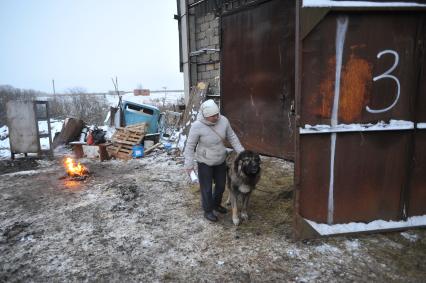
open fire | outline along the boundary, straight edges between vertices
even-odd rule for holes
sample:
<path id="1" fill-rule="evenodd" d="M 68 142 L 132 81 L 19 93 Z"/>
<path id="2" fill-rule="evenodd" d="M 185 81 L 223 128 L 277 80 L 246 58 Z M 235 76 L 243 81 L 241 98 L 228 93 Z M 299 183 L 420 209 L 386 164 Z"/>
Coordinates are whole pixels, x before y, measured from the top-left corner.
<path id="1" fill-rule="evenodd" d="M 83 165 L 73 160 L 73 159 L 69 157 L 65 159 L 64 164 L 66 171 L 69 177 L 79 179 L 85 179 L 85 177 L 89 174 L 89 170 Z"/>

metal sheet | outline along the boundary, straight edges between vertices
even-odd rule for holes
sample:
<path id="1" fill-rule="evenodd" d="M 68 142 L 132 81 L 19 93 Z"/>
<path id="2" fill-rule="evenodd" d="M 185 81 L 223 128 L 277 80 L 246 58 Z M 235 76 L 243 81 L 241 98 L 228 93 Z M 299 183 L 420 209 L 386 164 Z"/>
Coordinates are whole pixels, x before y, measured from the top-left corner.
<path id="1" fill-rule="evenodd" d="M 246 148 L 254 150 L 260 153 L 290 159 L 294 158 L 294 118 L 290 112 L 294 98 L 294 2 L 275 0 L 265 2 L 243 10 L 223 16 L 221 20 L 221 99 L 223 112 L 229 119 L 232 126 Z"/>
<path id="2" fill-rule="evenodd" d="M 6 105 L 7 117 L 7 121 L 9 129 L 10 149 L 12 153 L 31 153 L 38 152 L 39 150 L 38 130 L 37 126 L 35 109 L 33 101 L 26 102 L 16 101 L 9 101 Z"/>
<path id="3" fill-rule="evenodd" d="M 426 200 L 425 157 L 425 136 L 423 131 L 391 125 L 390 120 L 404 120 L 406 124 L 416 124 L 426 111 L 426 107 L 420 98 L 425 89 L 419 84 L 422 73 L 423 60 L 425 52 L 424 39 L 425 14 L 412 12 L 373 12 L 360 13 L 342 12 L 330 12 L 300 43 L 300 71 L 298 79 L 299 92 L 297 112 L 301 117 L 297 124 L 304 130 L 309 125 L 330 125 L 329 132 L 298 136 L 296 173 L 297 213 L 306 218 L 322 223 L 344 223 L 358 221 L 368 222 L 379 219 L 400 220 L 404 218 L 408 206 L 408 216 L 426 213 L 424 204 Z M 368 123 L 377 123 L 381 121 L 388 124 L 384 131 L 365 131 Z M 335 132 L 343 123 L 351 132 L 346 133 Z M 354 129 L 359 126 L 363 131 Z"/>
<path id="4" fill-rule="evenodd" d="M 409 14 L 398 15 L 398 21 L 395 21 L 395 15 L 387 13 L 385 14 L 347 14 L 348 20 L 347 32 L 345 33 L 340 85 L 340 94 L 338 116 L 339 123 L 361 123 L 376 122 L 380 120 L 388 121 L 392 119 L 413 121 L 414 108 L 412 108 L 417 86 L 417 76 L 419 69 L 416 50 L 418 46 L 416 39 L 420 17 Z M 339 14 L 331 13 L 304 39 L 302 52 L 303 62 L 303 77 L 301 103 L 301 124 L 330 124 L 335 89 L 336 69 L 336 27 Z M 389 111 L 377 114 L 366 111 L 367 106 L 373 109 L 382 109 L 391 105 L 396 99 L 396 84 L 394 80 L 387 78 L 372 80 L 391 69 L 397 59 L 399 63 L 391 74 L 400 80 L 400 96 L 396 105 Z M 377 58 L 380 52 L 393 51 L 397 53 L 398 57 L 389 52 Z"/>
<path id="5" fill-rule="evenodd" d="M 426 147 L 426 130 L 424 130 L 416 134 L 415 143 L 415 147 L 413 161 L 413 168 L 412 173 L 411 184 L 410 189 L 408 193 L 408 216 L 412 216 L 425 215 L 426 213 Z"/>
<path id="6" fill-rule="evenodd" d="M 416 112 L 415 114 L 417 123 L 422 123 L 425 127 L 420 127 L 414 135 L 412 166 L 410 187 L 407 193 L 408 210 L 406 215 L 411 216 L 426 215 L 426 134 L 426 58 L 426 20 L 425 20 L 420 34 L 423 34 L 422 43 L 423 56 L 418 58 L 423 58 L 421 65 L 421 72 L 418 80 L 420 85 L 417 97 L 415 104 L 416 108 Z"/>

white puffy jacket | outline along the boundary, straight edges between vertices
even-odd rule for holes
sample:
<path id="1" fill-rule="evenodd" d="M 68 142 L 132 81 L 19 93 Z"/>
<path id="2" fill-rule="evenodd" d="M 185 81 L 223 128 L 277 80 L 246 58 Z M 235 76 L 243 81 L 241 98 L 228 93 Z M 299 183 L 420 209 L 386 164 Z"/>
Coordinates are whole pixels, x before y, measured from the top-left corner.
<path id="1" fill-rule="evenodd" d="M 193 167 L 194 159 L 194 150 L 196 147 L 195 154 L 195 159 L 197 162 L 204 163 L 210 166 L 218 165 L 224 162 L 226 157 L 226 149 L 223 143 L 222 139 L 228 140 L 232 146 L 238 153 L 244 150 L 238 138 L 232 128 L 228 119 L 224 116 L 220 115 L 218 121 L 214 124 L 206 120 L 202 115 L 198 115 L 197 120 L 193 123 L 189 132 L 184 153 L 185 161 L 185 168 L 189 169 Z"/>

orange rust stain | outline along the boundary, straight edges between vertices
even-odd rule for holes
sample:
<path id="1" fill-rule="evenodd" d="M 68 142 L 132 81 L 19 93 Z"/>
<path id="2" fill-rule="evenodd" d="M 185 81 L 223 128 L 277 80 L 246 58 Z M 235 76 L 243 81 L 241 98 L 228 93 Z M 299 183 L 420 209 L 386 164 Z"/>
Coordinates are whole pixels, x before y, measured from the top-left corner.
<path id="1" fill-rule="evenodd" d="M 367 47 L 367 45 L 365 44 L 353 44 L 355 45 L 351 45 L 350 48 L 352 52 L 356 50 L 357 49 L 363 49 Z"/>
<path id="2" fill-rule="evenodd" d="M 352 54 L 342 70 L 341 81 L 341 86 L 339 104 L 339 122 L 349 123 L 358 122 L 364 108 L 365 102 L 367 99 L 367 95 L 371 87 L 372 79 L 372 66 L 365 59 L 357 58 Z"/>
<path id="3" fill-rule="evenodd" d="M 319 87 L 319 95 L 315 97 L 316 101 L 316 105 L 315 114 L 323 118 L 331 118 L 331 112 L 334 94 L 335 76 L 335 63 L 336 61 L 334 56 L 328 59 L 326 71 L 325 74 L 327 75 L 323 78 Z"/>

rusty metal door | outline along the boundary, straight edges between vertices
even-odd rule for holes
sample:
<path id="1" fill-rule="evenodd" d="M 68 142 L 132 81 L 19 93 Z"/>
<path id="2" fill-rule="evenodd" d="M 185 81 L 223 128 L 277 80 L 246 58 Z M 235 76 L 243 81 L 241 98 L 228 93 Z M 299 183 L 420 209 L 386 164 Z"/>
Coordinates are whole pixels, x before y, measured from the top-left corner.
<path id="1" fill-rule="evenodd" d="M 304 38 L 300 38 L 299 57 L 300 68 L 298 80 L 297 114 L 301 116 L 298 125 L 296 168 L 296 213 L 302 217 L 320 223 L 368 222 L 379 219 L 388 220 L 402 220 L 409 216 L 426 214 L 426 134 L 425 130 L 426 112 L 425 38 L 426 26 L 426 13 L 395 11 L 391 12 L 369 11 L 359 12 L 335 11 L 327 14 Z"/>
<path id="2" fill-rule="evenodd" d="M 290 159 L 294 159 L 294 119 L 291 110 L 294 105 L 294 20 L 295 6 L 294 1 L 271 0 L 273 1 L 258 1 L 259 3 L 239 10 L 226 13 L 221 17 L 221 99 L 222 111 L 229 119 L 233 128 L 245 147 L 263 154 Z"/>

